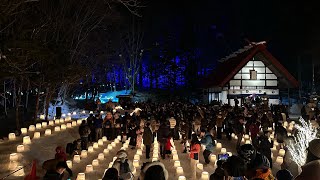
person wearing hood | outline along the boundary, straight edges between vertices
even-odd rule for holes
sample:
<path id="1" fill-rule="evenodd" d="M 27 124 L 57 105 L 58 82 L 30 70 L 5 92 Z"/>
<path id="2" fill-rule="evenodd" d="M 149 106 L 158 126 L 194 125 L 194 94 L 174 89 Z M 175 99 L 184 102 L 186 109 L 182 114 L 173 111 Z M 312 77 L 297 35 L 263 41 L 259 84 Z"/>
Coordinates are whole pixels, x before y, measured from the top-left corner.
<path id="1" fill-rule="evenodd" d="M 151 129 L 150 124 L 151 123 L 147 122 L 145 127 L 144 130 L 143 137 L 143 141 L 145 145 L 146 149 L 146 159 L 149 159 L 150 157 L 150 153 L 151 145 L 153 141 L 153 134 Z"/>
<path id="2" fill-rule="evenodd" d="M 112 167 L 118 170 L 119 174 L 119 179 L 122 180 L 129 180 L 133 179 L 133 175 L 132 173 L 134 170 L 133 164 L 131 160 L 128 159 L 128 154 L 125 150 L 121 150 L 117 152 L 117 158 L 113 164 L 113 166 Z"/>
<path id="3" fill-rule="evenodd" d="M 205 150 L 203 152 L 203 156 L 207 165 L 208 163 L 209 165 L 210 161 L 209 157 L 210 155 L 213 151 L 215 144 L 214 139 L 213 141 L 213 136 L 208 132 L 205 131 L 207 130 L 202 129 L 200 133 L 200 137 L 202 138 L 200 142 L 201 142 L 202 145 L 205 145 Z"/>
<path id="4" fill-rule="evenodd" d="M 62 147 L 61 146 L 57 146 L 59 147 L 56 147 L 56 151 L 55 158 L 56 159 L 63 161 L 66 161 L 67 160 L 67 156 Z"/>
<path id="5" fill-rule="evenodd" d="M 320 139 L 314 139 L 309 143 L 309 147 L 308 147 L 306 163 L 303 167 L 302 165 L 302 170 L 301 174 L 296 177 L 295 180 L 319 180 L 320 176 L 320 170 L 319 172 L 320 166 Z"/>
<path id="6" fill-rule="evenodd" d="M 168 172 L 165 167 L 163 163 L 159 162 L 151 162 L 146 164 L 141 168 L 141 172 L 140 175 L 139 180 L 168 180 L 169 178 Z"/>

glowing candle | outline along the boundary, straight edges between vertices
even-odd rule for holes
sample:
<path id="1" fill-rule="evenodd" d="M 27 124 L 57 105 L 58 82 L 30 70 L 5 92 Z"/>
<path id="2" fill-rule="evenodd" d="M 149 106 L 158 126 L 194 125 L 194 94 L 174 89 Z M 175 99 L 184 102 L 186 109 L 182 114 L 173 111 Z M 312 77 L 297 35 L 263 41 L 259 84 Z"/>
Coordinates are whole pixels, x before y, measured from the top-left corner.
<path id="1" fill-rule="evenodd" d="M 82 150 L 81 153 L 81 158 L 87 158 L 87 154 L 88 154 L 87 150 Z"/>
<path id="2" fill-rule="evenodd" d="M 85 114 L 86 113 L 84 109 L 82 112 L 82 114 Z"/>
<path id="3" fill-rule="evenodd" d="M 66 162 L 67 166 L 71 169 L 73 166 L 71 165 L 73 165 L 71 160 L 67 160 Z"/>
<path id="4" fill-rule="evenodd" d="M 29 136 L 25 136 L 24 138 L 23 136 L 23 144 L 31 144 L 31 140 Z"/>
<path id="5" fill-rule="evenodd" d="M 92 161 L 92 165 L 95 166 L 99 166 L 99 162 L 98 159 L 95 159 Z M 102 155 L 103 155 L 103 154 L 102 153 Z"/>
<path id="6" fill-rule="evenodd" d="M 66 114 L 62 114 L 62 117 L 66 117 Z"/>
<path id="7" fill-rule="evenodd" d="M 94 151 L 93 148 L 94 150 L 93 146 L 89 146 L 88 148 L 88 152 L 91 153 Z"/>
<path id="8" fill-rule="evenodd" d="M 177 154 L 175 155 L 173 155 L 173 160 L 175 161 L 179 160 L 179 158 Z"/>
<path id="9" fill-rule="evenodd" d="M 216 155 L 215 154 L 211 154 L 210 157 L 211 162 L 215 162 L 216 160 Z"/>
<path id="10" fill-rule="evenodd" d="M 102 137 L 103 142 L 106 142 L 107 141 L 107 137 L 105 136 Z"/>
<path id="11" fill-rule="evenodd" d="M 61 122 L 59 121 L 61 120 L 57 119 L 53 121 L 56 123 L 54 124 L 59 124 Z"/>
<path id="12" fill-rule="evenodd" d="M 60 123 L 64 123 L 65 121 L 65 120 L 61 118 L 59 121 Z"/>
<path id="13" fill-rule="evenodd" d="M 199 170 L 203 171 L 203 164 L 199 163 L 196 164 L 196 165 Z"/>
<path id="14" fill-rule="evenodd" d="M 110 150 L 114 149 L 113 148 L 111 144 L 110 144 L 106 147 Z"/>
<path id="15" fill-rule="evenodd" d="M 230 158 L 232 155 L 232 153 L 231 152 L 227 152 L 227 153 L 229 156 Z"/>
<path id="16" fill-rule="evenodd" d="M 25 148 L 24 150 L 24 145 L 18 145 L 17 147 L 17 151 L 18 153 L 23 152 L 24 152 Z"/>
<path id="17" fill-rule="evenodd" d="M 134 156 L 134 160 L 140 160 L 140 155 L 135 154 Z"/>
<path id="18" fill-rule="evenodd" d="M 104 154 L 108 154 L 109 153 L 109 149 L 104 149 L 103 152 Z"/>
<path id="19" fill-rule="evenodd" d="M 27 132 L 27 128 L 21 128 L 21 132 L 22 134 L 26 134 Z"/>
<path id="20" fill-rule="evenodd" d="M 111 143 L 112 147 L 116 147 L 116 143 L 114 142 Z"/>
<path id="21" fill-rule="evenodd" d="M 129 145 L 125 143 L 123 146 L 126 150 L 129 146 Z"/>
<path id="22" fill-rule="evenodd" d="M 52 121 L 49 121 L 49 125 L 52 126 L 55 124 L 54 121 L 50 120 Z"/>
<path id="23" fill-rule="evenodd" d="M 37 123 L 36 125 L 36 129 L 41 129 L 42 126 L 41 123 Z"/>
<path id="24" fill-rule="evenodd" d="M 283 157 L 279 156 L 278 156 L 276 160 L 276 163 L 280 165 L 283 163 Z"/>
<path id="25" fill-rule="evenodd" d="M 285 150 L 284 149 L 280 149 L 279 152 L 279 154 L 277 155 L 284 157 L 285 153 Z"/>
<path id="26" fill-rule="evenodd" d="M 152 158 L 152 162 L 158 161 L 158 158 L 154 157 Z"/>
<path id="27" fill-rule="evenodd" d="M 76 121 L 72 121 L 72 123 L 71 123 L 73 127 L 77 126 L 77 122 Z"/>
<path id="28" fill-rule="evenodd" d="M 30 125 L 29 127 L 29 131 L 35 131 L 35 126 L 34 125 Z"/>
<path id="29" fill-rule="evenodd" d="M 277 146 L 280 144 L 276 141 L 274 141 L 274 145 Z"/>
<path id="30" fill-rule="evenodd" d="M 177 154 L 177 150 L 172 150 L 172 154 L 175 155 L 173 154 Z"/>
<path id="31" fill-rule="evenodd" d="M 174 161 L 174 167 L 178 167 L 181 166 L 180 163 L 180 161 Z"/>
<path id="32" fill-rule="evenodd" d="M 41 135 L 40 132 L 35 132 L 33 138 L 34 139 L 39 139 Z"/>
<path id="33" fill-rule="evenodd" d="M 242 138 L 241 141 L 241 143 L 244 143 L 245 142 L 245 138 Z"/>
<path id="34" fill-rule="evenodd" d="M 73 160 L 75 163 L 80 163 L 80 159 L 81 161 L 80 156 L 81 155 L 74 155 Z"/>
<path id="35" fill-rule="evenodd" d="M 183 168 L 181 167 L 177 167 L 176 170 L 177 175 L 183 175 Z"/>
<path id="36" fill-rule="evenodd" d="M 66 125 L 64 124 L 61 125 L 61 130 L 66 130 Z"/>
<path id="37" fill-rule="evenodd" d="M 57 125 L 54 129 L 55 132 L 59 132 L 60 131 L 60 127 L 58 126 Z"/>
<path id="38" fill-rule="evenodd" d="M 104 160 L 104 154 L 103 153 L 99 153 L 98 156 L 98 160 Z"/>
<path id="39" fill-rule="evenodd" d="M 99 146 L 97 142 L 93 143 L 93 148 L 97 149 L 98 147 L 99 149 Z"/>
<path id="40" fill-rule="evenodd" d="M 78 119 L 77 122 L 77 123 L 79 126 L 82 122 L 82 120 Z"/>
<path id="41" fill-rule="evenodd" d="M 234 132 L 233 134 L 232 132 L 231 137 L 234 138 L 235 136 Z"/>
<path id="42" fill-rule="evenodd" d="M 87 165 L 86 168 L 86 172 L 88 173 L 93 171 L 93 165 Z"/>
<path id="43" fill-rule="evenodd" d="M 135 159 L 133 161 L 133 165 L 135 168 L 139 167 L 139 160 Z"/>
<path id="44" fill-rule="evenodd" d="M 45 133 L 46 136 L 51 135 L 51 129 L 47 129 L 46 128 Z"/>
<path id="45" fill-rule="evenodd" d="M 288 132 L 290 133 L 287 133 L 288 136 L 292 136 L 292 133 Z"/>
<path id="46" fill-rule="evenodd" d="M 222 154 L 226 154 L 227 150 L 226 152 L 226 148 L 221 148 L 221 152 Z"/>
<path id="47" fill-rule="evenodd" d="M 90 111 L 90 114 L 93 114 L 93 111 Z"/>
<path id="48" fill-rule="evenodd" d="M 250 138 L 248 134 L 245 134 L 244 137 L 244 139 L 249 139 Z"/>
<path id="49" fill-rule="evenodd" d="M 41 125 L 43 128 L 47 127 L 47 122 L 42 122 Z"/>
<path id="50" fill-rule="evenodd" d="M 209 173 L 205 171 L 203 173 L 202 171 L 201 178 L 203 180 L 209 180 Z"/>
<path id="51" fill-rule="evenodd" d="M 76 115 L 78 113 L 74 112 L 73 111 L 72 115 Z"/>
<path id="52" fill-rule="evenodd" d="M 45 119 L 45 115 L 40 115 L 40 119 L 43 120 Z"/>
<path id="53" fill-rule="evenodd" d="M 141 149 L 137 149 L 136 155 L 137 154 L 141 156 L 142 154 L 142 150 Z"/>
<path id="54" fill-rule="evenodd" d="M 222 144 L 221 143 L 217 143 L 216 146 L 217 150 L 218 149 L 222 148 Z"/>
<path id="55" fill-rule="evenodd" d="M 78 173 L 77 178 L 77 180 L 85 180 L 85 173 Z"/>
<path id="56" fill-rule="evenodd" d="M 15 133 L 9 133 L 8 138 L 10 140 L 15 140 L 16 138 Z"/>
<path id="57" fill-rule="evenodd" d="M 10 156 L 10 161 L 17 161 L 18 159 L 18 154 L 16 153 L 11 153 Z"/>
<path id="58" fill-rule="evenodd" d="M 115 139 L 114 141 L 115 143 L 119 143 L 120 142 L 119 139 Z"/>
<path id="59" fill-rule="evenodd" d="M 251 144 L 250 140 L 246 140 L 245 143 L 246 144 Z"/>
<path id="60" fill-rule="evenodd" d="M 179 175 L 178 180 L 186 180 L 186 177 L 184 176 L 180 176 Z"/>
<path id="61" fill-rule="evenodd" d="M 18 166 L 17 169 L 19 171 L 17 171 L 12 175 L 17 176 L 21 176 L 19 177 L 24 176 L 25 176 L 24 170 L 23 166 Z"/>
<path id="62" fill-rule="evenodd" d="M 98 145 L 102 146 L 103 144 L 103 140 L 101 139 L 98 140 Z"/>
<path id="63" fill-rule="evenodd" d="M 71 123 L 67 123 L 67 128 L 71 128 L 72 126 L 72 124 Z"/>
<path id="64" fill-rule="evenodd" d="M 235 136 L 234 139 L 237 140 L 238 140 L 238 136 Z"/>

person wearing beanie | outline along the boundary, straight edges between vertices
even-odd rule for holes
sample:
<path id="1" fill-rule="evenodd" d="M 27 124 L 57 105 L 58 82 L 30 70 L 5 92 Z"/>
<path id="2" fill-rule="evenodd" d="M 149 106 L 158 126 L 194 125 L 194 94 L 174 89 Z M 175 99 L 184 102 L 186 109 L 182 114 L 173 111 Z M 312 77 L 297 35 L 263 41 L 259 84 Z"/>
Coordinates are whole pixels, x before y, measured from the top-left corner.
<path id="1" fill-rule="evenodd" d="M 125 150 L 121 150 L 117 152 L 117 158 L 113 164 L 113 168 L 117 169 L 119 175 L 119 179 L 126 180 L 132 179 L 133 178 L 133 174 L 132 173 L 134 170 L 133 164 L 131 160 L 128 159 L 128 154 Z"/>
<path id="2" fill-rule="evenodd" d="M 303 167 L 302 165 L 302 170 L 301 174 L 296 177 L 295 180 L 319 180 L 320 178 L 320 170 L 319 172 L 320 166 L 320 139 L 313 139 L 309 144 L 307 155 L 306 163 Z"/>
<path id="3" fill-rule="evenodd" d="M 293 176 L 290 171 L 286 169 L 281 169 L 283 170 L 279 170 L 276 174 L 276 176 L 277 180 L 293 180 Z"/>
<path id="4" fill-rule="evenodd" d="M 147 164 L 142 167 L 140 175 L 139 180 L 168 180 L 169 178 L 168 172 L 165 167 L 163 163 L 159 162 L 152 162 Z"/>

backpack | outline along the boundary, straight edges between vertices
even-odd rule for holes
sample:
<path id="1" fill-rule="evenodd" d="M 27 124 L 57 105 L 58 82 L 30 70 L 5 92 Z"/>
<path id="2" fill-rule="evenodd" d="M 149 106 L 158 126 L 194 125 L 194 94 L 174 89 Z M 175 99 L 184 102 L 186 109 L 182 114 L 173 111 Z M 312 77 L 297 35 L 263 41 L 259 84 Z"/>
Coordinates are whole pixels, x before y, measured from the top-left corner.
<path id="1" fill-rule="evenodd" d="M 119 173 L 120 175 L 123 174 L 130 172 L 130 169 L 128 161 L 127 163 L 128 159 L 126 159 L 125 162 L 121 162 L 120 160 L 120 172 Z"/>

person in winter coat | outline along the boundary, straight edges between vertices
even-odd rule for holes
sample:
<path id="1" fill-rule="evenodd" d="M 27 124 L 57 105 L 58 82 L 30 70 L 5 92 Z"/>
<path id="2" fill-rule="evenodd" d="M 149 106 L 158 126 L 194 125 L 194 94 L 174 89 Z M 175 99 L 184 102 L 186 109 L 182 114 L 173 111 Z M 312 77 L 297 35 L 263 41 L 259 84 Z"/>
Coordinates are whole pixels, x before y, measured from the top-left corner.
<path id="1" fill-rule="evenodd" d="M 268 158 L 270 164 L 270 168 L 272 168 L 272 160 L 271 153 L 272 155 L 271 149 L 273 146 L 273 141 L 270 142 L 269 139 L 269 131 L 264 131 L 263 135 L 259 137 L 258 142 L 259 142 L 258 147 L 259 152 Z"/>
<path id="2" fill-rule="evenodd" d="M 160 153 L 163 159 L 165 158 L 165 148 L 167 137 L 168 137 L 170 132 L 168 123 L 164 122 L 163 122 L 160 126 L 158 131 L 157 138 L 160 143 Z"/>
<path id="3" fill-rule="evenodd" d="M 215 143 L 213 139 L 213 136 L 208 132 L 205 131 L 207 130 L 202 129 L 200 133 L 200 137 L 202 138 L 200 142 L 201 142 L 202 145 L 205 145 L 205 150 L 203 152 L 203 156 L 207 165 L 208 163 L 209 165 L 210 161 L 209 157 L 211 153 L 212 153 L 214 149 Z"/>
<path id="4" fill-rule="evenodd" d="M 217 116 L 216 118 L 217 132 L 217 139 L 222 139 L 222 129 L 223 127 L 224 117 L 221 111 L 220 111 Z"/>
<path id="5" fill-rule="evenodd" d="M 201 148 L 201 144 L 196 134 L 193 134 L 192 136 L 190 148 L 190 154 L 189 156 L 191 160 L 191 163 L 190 163 L 193 173 L 192 171 L 192 176 L 195 180 L 196 178 L 196 165 L 199 161 L 199 157 Z"/>
<path id="6" fill-rule="evenodd" d="M 124 180 L 131 180 L 133 179 L 133 175 L 132 173 L 134 170 L 133 164 L 131 160 L 128 159 L 128 153 L 126 151 L 122 150 L 121 150 L 117 152 L 117 158 L 113 164 L 113 166 L 112 167 L 118 170 L 119 174 L 119 179 Z"/>
<path id="7" fill-rule="evenodd" d="M 67 160 L 67 156 L 62 147 L 61 146 L 57 146 L 59 147 L 56 147 L 56 151 L 55 158 L 56 159 L 63 161 L 66 161 Z"/>
<path id="8" fill-rule="evenodd" d="M 101 117 L 101 115 L 97 115 L 93 123 L 94 127 L 95 137 L 95 141 L 97 141 L 102 138 L 102 131 L 103 125 L 103 121 Z"/>
<path id="9" fill-rule="evenodd" d="M 182 145 L 183 143 L 184 149 L 183 153 L 186 153 L 187 151 L 186 143 L 188 138 L 189 126 L 187 122 L 186 124 L 186 122 L 182 120 L 180 123 L 180 129 L 181 127 L 180 132 L 182 137 L 181 142 Z"/>
<path id="10" fill-rule="evenodd" d="M 171 153 L 171 149 L 173 146 L 171 142 L 171 136 L 169 135 L 166 140 L 165 149 L 165 153 L 168 157 Z"/>
<path id="11" fill-rule="evenodd" d="M 257 138 L 259 131 L 259 126 L 258 126 L 256 121 L 254 120 L 249 127 L 250 134 L 251 134 L 252 143 L 256 148 L 257 146 L 258 141 L 257 143 L 258 140 Z"/>
<path id="12" fill-rule="evenodd" d="M 144 129 L 143 137 L 143 141 L 146 148 L 146 159 L 149 159 L 150 157 L 150 151 L 153 140 L 153 134 L 151 130 L 150 123 L 148 123 L 150 122 L 146 123 L 146 125 Z"/>
<path id="13" fill-rule="evenodd" d="M 137 150 L 138 149 L 141 147 L 143 137 L 142 137 L 144 129 L 142 128 L 144 127 L 139 127 L 141 126 L 137 127 L 136 132 L 137 136 L 136 143 Z"/>
<path id="14" fill-rule="evenodd" d="M 141 168 L 141 172 L 140 175 L 139 180 L 167 180 L 169 179 L 169 175 L 168 172 L 165 167 L 163 163 L 159 162 L 151 162 L 146 164 Z"/>
<path id="15" fill-rule="evenodd" d="M 173 117 L 169 118 L 169 121 L 168 119 L 170 126 L 170 132 L 173 137 L 174 137 L 175 133 L 176 134 L 175 130 L 176 126 L 176 119 L 172 116 Z"/>
<path id="16" fill-rule="evenodd" d="M 61 161 L 57 163 L 54 169 L 55 170 L 50 170 L 46 172 L 45 177 L 44 175 L 43 180 L 62 180 L 64 176 L 63 177 L 63 172 L 65 171 L 68 166 L 67 166 L 66 162 L 62 161 Z"/>
<path id="17" fill-rule="evenodd" d="M 295 178 L 295 180 L 319 180 L 320 174 L 320 170 L 319 172 L 320 166 L 320 139 L 313 139 L 309 144 L 306 163 L 303 167 L 302 165 L 302 171 L 300 175 Z"/>
<path id="18" fill-rule="evenodd" d="M 103 121 L 104 133 L 104 134 L 107 138 L 109 140 L 113 140 L 114 138 L 113 133 L 114 121 L 113 116 L 111 112 L 107 112 L 107 113 Z"/>
<path id="19" fill-rule="evenodd" d="M 222 160 L 218 160 L 217 163 L 217 167 L 214 173 L 210 175 L 210 180 L 225 180 L 225 174 L 222 164 L 223 166 L 224 161 Z"/>
<path id="20" fill-rule="evenodd" d="M 83 120 L 79 128 L 79 134 L 81 138 L 81 144 L 82 150 L 87 150 L 88 146 L 88 136 L 90 135 L 91 131 L 88 125 L 87 125 L 85 120 Z"/>

